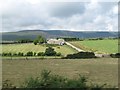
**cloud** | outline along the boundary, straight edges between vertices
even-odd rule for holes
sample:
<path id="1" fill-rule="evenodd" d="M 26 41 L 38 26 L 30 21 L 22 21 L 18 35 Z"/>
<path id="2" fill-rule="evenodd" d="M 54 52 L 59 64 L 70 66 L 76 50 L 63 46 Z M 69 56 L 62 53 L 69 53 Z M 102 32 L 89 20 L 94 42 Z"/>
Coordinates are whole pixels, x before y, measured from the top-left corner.
<path id="1" fill-rule="evenodd" d="M 117 24 L 118 16 L 118 10 L 117 3 L 105 2 L 40 2 L 40 0 L 4 0 L 6 1 L 2 1 L 2 10 L 0 7 L 0 11 L 2 11 L 2 30 L 5 31 L 17 31 L 23 29 L 37 29 L 48 30 L 48 29 L 52 30 L 56 29 L 69 30 L 80 31 L 80 30 L 84 31 L 95 30 L 102 30 L 113 31 L 118 30 L 118 22 Z"/>
<path id="2" fill-rule="evenodd" d="M 113 7 L 113 12 L 114 14 L 118 14 L 118 6 L 117 5 Z"/>
<path id="3" fill-rule="evenodd" d="M 76 14 L 80 14 L 84 13 L 85 10 L 84 3 L 80 2 L 82 3 L 74 2 L 70 3 L 66 2 L 60 2 L 58 3 L 54 2 L 53 4 L 53 2 L 49 4 L 48 7 L 50 8 L 49 11 L 49 12 L 51 16 L 60 18 L 63 17 L 61 18 L 66 18 L 71 17 L 71 16 Z"/>

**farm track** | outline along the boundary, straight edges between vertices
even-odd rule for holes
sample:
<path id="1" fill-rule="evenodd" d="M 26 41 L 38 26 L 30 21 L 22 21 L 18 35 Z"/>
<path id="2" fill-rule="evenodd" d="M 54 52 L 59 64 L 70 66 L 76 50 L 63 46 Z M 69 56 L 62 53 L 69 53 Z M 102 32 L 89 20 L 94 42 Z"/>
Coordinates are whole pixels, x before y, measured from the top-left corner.
<path id="1" fill-rule="evenodd" d="M 68 42 L 65 42 L 66 44 L 79 52 L 85 51 L 81 49 Z"/>

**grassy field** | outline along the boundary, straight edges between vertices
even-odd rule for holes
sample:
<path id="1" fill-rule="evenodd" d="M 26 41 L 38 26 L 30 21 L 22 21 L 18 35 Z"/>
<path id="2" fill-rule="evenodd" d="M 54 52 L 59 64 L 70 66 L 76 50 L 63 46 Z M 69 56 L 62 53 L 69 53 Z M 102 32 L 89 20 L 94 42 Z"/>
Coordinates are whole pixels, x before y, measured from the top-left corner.
<path id="1" fill-rule="evenodd" d="M 35 45 L 31 43 L 29 44 L 6 44 L 2 45 L 2 52 L 13 52 L 11 53 L 21 52 L 25 53 L 29 51 L 38 52 L 36 53 L 40 52 L 44 52 L 47 47 L 44 45 Z M 59 52 L 63 55 L 71 54 L 77 52 L 77 51 L 66 45 L 62 45 L 64 46 L 58 46 L 54 47 L 55 51 Z"/>
<path id="2" fill-rule="evenodd" d="M 25 79 L 26 78 L 28 78 L 32 76 L 34 77 L 39 76 L 40 72 L 45 69 L 47 70 L 51 70 L 53 74 L 56 74 L 70 78 L 77 78 L 78 74 L 84 75 L 88 77 L 89 79 L 89 81 L 91 81 L 95 83 L 102 84 L 106 83 L 113 86 L 117 86 L 118 82 L 118 59 L 108 58 L 103 58 L 99 59 L 84 59 L 76 60 L 78 59 L 70 60 L 58 59 L 54 59 L 36 60 L 3 60 L 2 63 L 2 69 L 3 81 L 7 79 L 9 80 L 15 85 L 19 86 Z"/>
<path id="3" fill-rule="evenodd" d="M 117 53 L 118 51 L 118 40 L 114 40 L 106 39 L 104 40 L 89 40 L 79 41 L 69 42 L 74 45 L 75 45 L 75 46 L 80 48 L 84 50 L 97 52 L 102 53 Z"/>

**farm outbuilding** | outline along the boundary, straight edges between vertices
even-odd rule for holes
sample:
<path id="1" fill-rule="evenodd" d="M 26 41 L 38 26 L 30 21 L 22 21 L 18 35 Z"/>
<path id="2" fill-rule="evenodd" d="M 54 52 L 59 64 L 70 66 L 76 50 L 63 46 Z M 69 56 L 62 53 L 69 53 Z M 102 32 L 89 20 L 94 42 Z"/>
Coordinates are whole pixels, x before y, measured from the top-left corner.
<path id="1" fill-rule="evenodd" d="M 65 43 L 64 39 L 50 39 L 46 42 L 49 44 L 53 44 L 64 45 Z"/>

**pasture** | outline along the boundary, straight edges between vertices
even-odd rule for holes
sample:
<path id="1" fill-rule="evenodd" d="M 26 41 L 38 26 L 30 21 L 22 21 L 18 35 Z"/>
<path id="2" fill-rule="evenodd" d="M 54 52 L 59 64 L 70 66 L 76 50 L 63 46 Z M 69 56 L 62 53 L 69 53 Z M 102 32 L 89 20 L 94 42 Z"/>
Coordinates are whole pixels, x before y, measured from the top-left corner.
<path id="1" fill-rule="evenodd" d="M 2 63 L 2 77 L 3 81 L 7 79 L 11 81 L 14 85 L 20 86 L 23 81 L 27 78 L 32 77 L 30 76 L 35 77 L 39 76 L 40 72 L 45 69 L 47 70 L 51 70 L 53 74 L 57 74 L 68 78 L 77 78 L 78 74 L 87 76 L 88 77 L 90 82 L 97 83 L 101 85 L 102 84 L 106 83 L 112 86 L 117 86 L 118 82 L 118 59 L 110 58 L 99 58 L 97 59 L 77 59 L 69 60 L 61 59 L 55 59 L 33 60 L 3 60 Z"/>
<path id="2" fill-rule="evenodd" d="M 40 52 L 44 52 L 47 47 L 44 45 L 35 45 L 32 43 L 28 43 L 26 44 L 2 44 L 2 49 L 1 47 L 2 51 L 3 52 L 7 52 L 16 53 L 20 52 L 27 53 L 29 51 L 36 52 L 36 53 Z M 72 54 L 72 53 L 76 53 L 77 51 L 66 45 L 62 45 L 64 46 L 57 46 L 53 47 L 57 53 L 58 52 L 59 52 L 63 55 Z"/>
<path id="3" fill-rule="evenodd" d="M 69 42 L 72 44 L 77 47 L 82 49 L 86 51 L 91 51 L 101 53 L 117 53 L 118 51 L 118 40 L 117 39 L 115 40 L 110 39 L 112 40 L 109 39 L 105 39 L 103 40 L 91 40 L 77 41 Z"/>

